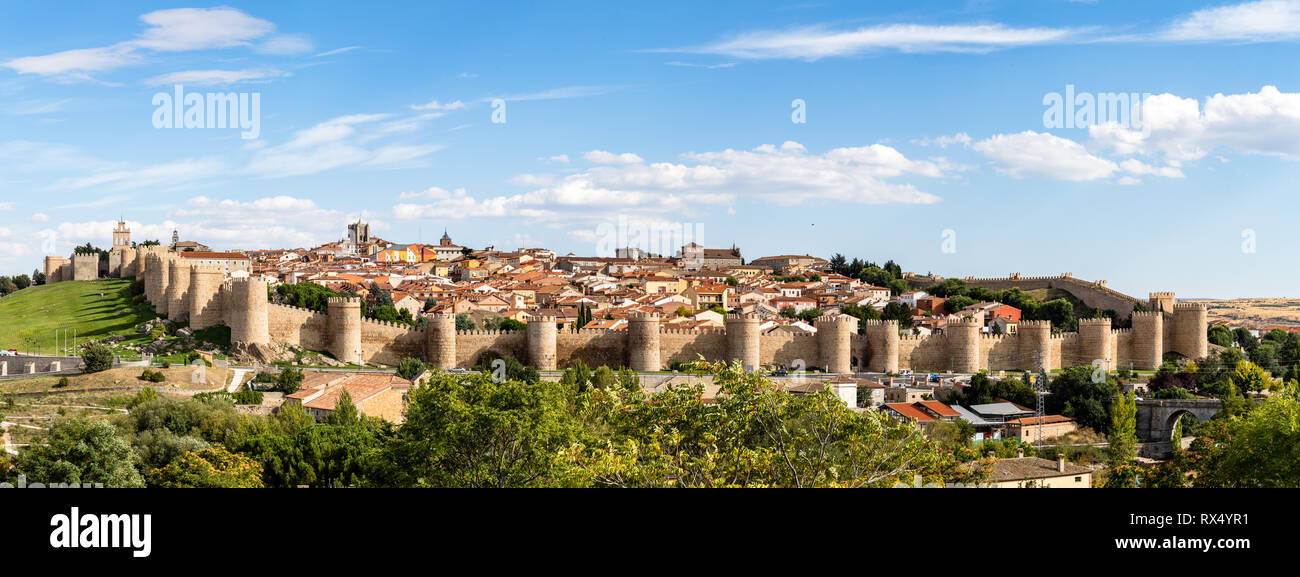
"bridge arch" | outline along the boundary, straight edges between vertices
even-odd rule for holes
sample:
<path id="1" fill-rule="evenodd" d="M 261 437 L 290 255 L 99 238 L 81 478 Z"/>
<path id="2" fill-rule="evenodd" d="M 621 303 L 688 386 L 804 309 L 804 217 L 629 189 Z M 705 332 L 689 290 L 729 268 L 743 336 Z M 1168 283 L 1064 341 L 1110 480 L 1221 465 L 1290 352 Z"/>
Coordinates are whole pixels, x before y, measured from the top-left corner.
<path id="1" fill-rule="evenodd" d="M 1222 409 L 1222 402 L 1217 399 L 1194 399 L 1190 400 L 1174 399 L 1144 399 L 1136 402 L 1137 408 L 1137 435 L 1140 440 L 1148 442 L 1171 442 L 1174 426 L 1184 414 L 1190 414 L 1200 422 L 1208 421 Z"/>

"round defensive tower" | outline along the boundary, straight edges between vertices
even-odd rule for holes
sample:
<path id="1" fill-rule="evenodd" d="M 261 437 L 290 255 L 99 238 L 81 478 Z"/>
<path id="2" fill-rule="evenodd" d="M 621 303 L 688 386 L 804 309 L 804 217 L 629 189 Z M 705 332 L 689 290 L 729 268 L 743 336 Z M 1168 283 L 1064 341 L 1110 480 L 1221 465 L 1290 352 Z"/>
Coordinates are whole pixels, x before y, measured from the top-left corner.
<path id="1" fill-rule="evenodd" d="M 267 282 L 259 278 L 232 279 L 230 287 L 230 305 L 227 317 L 230 324 L 232 342 L 253 345 L 270 345 L 269 328 Z"/>
<path id="2" fill-rule="evenodd" d="M 633 371 L 650 372 L 659 371 L 662 367 L 660 343 L 660 315 L 654 313 L 634 312 L 629 315 L 628 324 L 628 344 L 629 366 Z"/>
<path id="3" fill-rule="evenodd" d="M 541 316 L 532 319 L 527 325 L 526 335 L 529 360 L 530 364 L 538 370 L 555 370 L 557 366 L 557 333 L 556 318 L 551 316 Z"/>
<path id="4" fill-rule="evenodd" d="M 1019 367 L 1025 370 L 1036 372 L 1055 369 L 1050 353 L 1051 333 L 1051 322 L 1044 320 L 1021 320 L 1017 326 L 1018 350 L 1020 357 Z"/>
<path id="5" fill-rule="evenodd" d="M 168 313 L 168 318 L 173 321 L 180 322 L 188 319 L 188 309 L 189 305 L 188 294 L 191 277 L 190 265 L 184 258 L 177 258 L 172 263 L 167 291 Z"/>
<path id="6" fill-rule="evenodd" d="M 1140 370 L 1157 370 L 1161 365 L 1163 360 L 1164 342 L 1163 344 L 1164 329 L 1163 324 L 1164 314 L 1158 311 L 1143 312 L 1134 310 L 1131 317 L 1132 335 L 1131 345 L 1133 364 L 1133 368 Z"/>
<path id="7" fill-rule="evenodd" d="M 891 374 L 897 374 L 900 367 L 900 360 L 901 338 L 899 330 L 899 324 L 897 320 L 880 320 L 868 319 L 866 327 L 868 345 L 871 355 L 868 365 L 870 370 Z"/>
<path id="8" fill-rule="evenodd" d="M 858 319 L 847 315 L 824 315 L 814 319 L 814 325 L 817 330 L 817 340 L 822 364 L 829 373 L 838 373 L 843 374 L 852 372 L 852 336 L 857 333 Z"/>
<path id="9" fill-rule="evenodd" d="M 190 267 L 190 276 L 187 305 L 190 327 L 194 330 L 201 330 L 223 323 L 221 308 L 218 297 L 224 275 L 220 268 L 210 266 L 196 265 Z"/>
<path id="10" fill-rule="evenodd" d="M 1208 332 L 1207 309 L 1203 303 L 1185 302 L 1174 304 L 1174 350 L 1192 359 L 1200 359 L 1208 356 Z"/>
<path id="11" fill-rule="evenodd" d="M 155 298 L 153 301 L 155 312 L 161 316 L 167 317 L 169 312 L 169 291 L 171 270 L 173 265 L 173 258 L 167 254 L 160 254 L 155 273 L 157 276 Z"/>
<path id="12" fill-rule="evenodd" d="M 725 327 L 729 360 L 739 360 L 746 371 L 758 370 L 761 362 L 760 335 L 761 318 L 755 314 L 745 314 L 733 313 L 728 315 Z"/>
<path id="13" fill-rule="evenodd" d="M 147 257 L 150 254 L 146 247 L 138 246 L 131 250 L 133 250 L 135 254 L 134 260 L 135 264 L 134 269 L 134 276 L 136 276 L 137 280 L 142 280 L 146 277 L 147 271 Z"/>
<path id="14" fill-rule="evenodd" d="M 428 363 L 431 368 L 443 370 L 448 370 L 456 366 L 457 348 L 455 314 L 435 313 L 427 316 L 426 343 L 426 354 Z"/>
<path id="15" fill-rule="evenodd" d="M 981 321 L 977 318 L 968 316 L 962 317 L 950 316 L 944 329 L 947 340 L 947 348 L 952 371 L 959 373 L 975 373 L 981 369 L 980 344 Z"/>
<path id="16" fill-rule="evenodd" d="M 1115 361 L 1112 357 L 1112 340 L 1113 336 L 1111 318 L 1089 318 L 1078 320 L 1079 352 L 1082 362 L 1092 364 L 1101 359 L 1106 370 L 1113 370 Z"/>
<path id="17" fill-rule="evenodd" d="M 341 362 L 358 365 L 362 364 L 362 327 L 361 302 L 359 298 L 337 297 L 328 299 L 328 317 L 330 352 Z"/>

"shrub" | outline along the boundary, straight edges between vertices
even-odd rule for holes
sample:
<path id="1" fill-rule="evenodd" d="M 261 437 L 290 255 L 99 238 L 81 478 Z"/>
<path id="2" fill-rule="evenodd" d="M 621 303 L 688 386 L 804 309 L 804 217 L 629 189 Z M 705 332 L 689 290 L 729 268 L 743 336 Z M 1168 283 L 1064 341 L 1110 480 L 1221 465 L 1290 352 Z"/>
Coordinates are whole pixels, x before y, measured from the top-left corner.
<path id="1" fill-rule="evenodd" d="M 165 381 L 166 377 L 162 372 L 149 369 L 145 369 L 139 378 L 141 380 L 153 383 L 161 383 Z"/>
<path id="2" fill-rule="evenodd" d="M 396 371 L 397 376 L 409 381 L 412 381 L 427 369 L 426 365 L 418 359 L 408 357 L 402 359 L 399 364 Z"/>
<path id="3" fill-rule="evenodd" d="M 69 386 L 70 382 L 68 378 L 66 377 L 61 377 L 58 381 L 54 386 L 56 388 L 63 388 Z"/>
<path id="4" fill-rule="evenodd" d="M 112 351 L 106 346 L 100 343 L 96 343 L 85 347 L 81 353 L 81 358 L 85 373 L 96 373 L 105 371 L 111 368 L 115 359 Z"/>
<path id="5" fill-rule="evenodd" d="M 296 392 L 300 389 L 303 379 L 303 373 L 301 369 L 288 367 L 281 370 L 276 379 L 277 389 L 286 394 L 291 394 Z"/>

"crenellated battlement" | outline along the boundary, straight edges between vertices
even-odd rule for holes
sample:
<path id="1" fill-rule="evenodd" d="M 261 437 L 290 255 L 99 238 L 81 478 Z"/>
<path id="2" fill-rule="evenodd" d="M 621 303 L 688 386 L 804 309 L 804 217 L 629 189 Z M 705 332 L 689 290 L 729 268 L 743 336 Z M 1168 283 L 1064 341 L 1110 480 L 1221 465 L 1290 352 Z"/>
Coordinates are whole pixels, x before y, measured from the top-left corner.
<path id="1" fill-rule="evenodd" d="M 352 306 L 361 307 L 361 300 L 357 297 L 332 297 L 327 300 L 328 305 L 333 306 L 351 307 Z"/>
<path id="2" fill-rule="evenodd" d="M 1104 327 L 1109 328 L 1112 324 L 1112 320 L 1108 318 L 1088 318 L 1084 319 L 1078 319 L 1078 323 L 1081 329 L 1084 327 Z"/>
<path id="3" fill-rule="evenodd" d="M 870 327 L 876 327 L 893 326 L 896 330 L 898 326 L 898 321 L 893 319 L 886 320 L 878 319 L 867 319 L 862 321 L 863 326 Z"/>
<path id="4" fill-rule="evenodd" d="M 1196 302 L 1176 302 L 1173 307 L 1175 312 L 1180 311 L 1204 311 L 1208 309 L 1204 303 Z"/>
<path id="5" fill-rule="evenodd" d="M 658 321 L 663 317 L 658 313 L 639 311 L 634 311 L 628 314 L 629 321 Z"/>
<path id="6" fill-rule="evenodd" d="M 1032 329 L 1044 329 L 1051 330 L 1051 322 L 1047 320 L 1021 320 L 1018 324 L 1019 330 Z"/>

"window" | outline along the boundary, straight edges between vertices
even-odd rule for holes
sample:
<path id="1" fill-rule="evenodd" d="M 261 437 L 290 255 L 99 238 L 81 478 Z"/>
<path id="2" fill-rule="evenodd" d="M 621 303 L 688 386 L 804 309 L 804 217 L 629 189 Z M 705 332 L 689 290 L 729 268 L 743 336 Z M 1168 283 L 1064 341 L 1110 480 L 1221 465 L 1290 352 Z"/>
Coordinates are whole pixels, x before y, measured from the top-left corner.
<path id="1" fill-rule="evenodd" d="M 1082 482 L 1082 477 L 1080 476 L 1076 476 L 1074 479 L 1075 482 Z"/>

